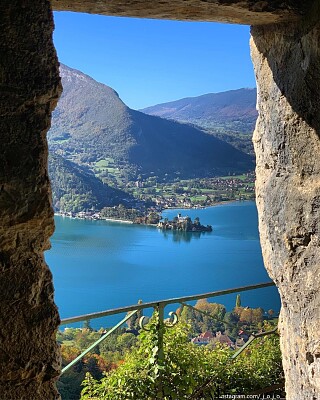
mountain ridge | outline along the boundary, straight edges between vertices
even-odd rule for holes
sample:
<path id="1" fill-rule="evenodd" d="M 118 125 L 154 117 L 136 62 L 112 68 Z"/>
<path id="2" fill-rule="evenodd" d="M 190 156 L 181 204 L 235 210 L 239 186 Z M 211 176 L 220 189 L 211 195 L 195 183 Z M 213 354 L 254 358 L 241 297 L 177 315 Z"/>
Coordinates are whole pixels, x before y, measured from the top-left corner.
<path id="1" fill-rule="evenodd" d="M 152 173 L 160 176 L 179 173 L 182 177 L 206 176 L 224 174 L 231 172 L 245 172 L 253 168 L 252 158 L 210 135 L 202 130 L 192 126 L 148 115 L 127 107 L 112 88 L 97 82 L 87 75 L 60 64 L 61 75 L 64 91 L 52 118 L 52 127 L 48 135 L 50 147 L 75 163 L 84 164 L 108 158 L 111 154 L 117 165 L 128 172 L 130 179 L 134 179 L 139 173 L 148 175 Z M 160 147 L 162 152 L 158 154 Z"/>
<path id="2" fill-rule="evenodd" d="M 223 92 L 213 93 L 209 93 L 198 96 L 188 97 L 168 102 L 158 104 L 141 109 L 140 111 L 150 115 L 155 115 L 180 121 L 193 122 L 202 119 L 214 121 L 226 118 L 231 121 L 239 119 L 248 119 L 247 124 L 254 124 L 257 117 L 256 104 L 256 88 L 241 88 Z"/>

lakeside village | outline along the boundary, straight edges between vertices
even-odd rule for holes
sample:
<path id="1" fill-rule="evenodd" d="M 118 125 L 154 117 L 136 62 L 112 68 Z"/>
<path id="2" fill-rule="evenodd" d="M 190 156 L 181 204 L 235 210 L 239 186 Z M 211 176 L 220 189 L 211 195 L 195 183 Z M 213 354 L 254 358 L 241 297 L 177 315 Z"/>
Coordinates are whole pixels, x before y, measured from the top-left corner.
<path id="1" fill-rule="evenodd" d="M 162 230 L 168 230 L 186 232 L 212 232 L 212 226 L 210 225 L 202 226 L 198 217 L 196 217 L 193 222 L 190 217 L 181 215 L 180 213 L 170 221 L 166 218 L 162 220 L 162 217 L 160 213 L 154 210 L 150 211 L 144 215 L 139 214 L 138 210 L 134 209 L 126 209 L 120 205 L 121 206 L 107 207 L 100 212 L 88 211 L 76 213 L 56 213 L 56 215 L 73 218 L 97 220 L 103 220 L 136 224 L 154 226 Z"/>
<path id="2" fill-rule="evenodd" d="M 137 209 L 127 209 L 122 205 L 111 207 L 106 207 L 99 212 L 96 212 L 92 210 L 84 211 L 77 213 L 65 213 L 61 212 L 55 214 L 60 216 L 73 218 L 95 220 L 104 220 L 118 222 L 122 222 L 134 224 L 154 226 L 162 230 L 168 230 L 186 232 L 212 232 L 212 226 L 210 225 L 202 226 L 198 217 L 196 217 L 193 222 L 190 217 L 181 215 L 180 213 L 170 221 L 166 218 L 162 220 L 161 212 L 154 209 L 150 209 L 146 212 L 142 212 Z"/>
<path id="3" fill-rule="evenodd" d="M 198 219 L 192 222 L 188 216 L 177 215 L 172 221 L 162 220 L 161 212 L 166 209 L 199 209 L 209 207 L 219 203 L 231 201 L 253 200 L 255 198 L 254 193 L 254 173 L 249 173 L 244 175 L 186 180 L 172 183 L 159 183 L 155 177 L 146 180 L 133 182 L 131 187 L 126 187 L 127 192 L 132 195 L 132 200 L 123 199 L 121 204 L 111 207 L 105 207 L 99 211 L 93 208 L 76 212 L 68 210 L 61 210 L 56 212 L 56 215 L 73 218 L 96 220 L 105 220 L 129 223 L 142 224 L 153 226 L 157 226 L 163 230 L 203 232 L 211 232 L 213 227 L 201 225 Z"/>

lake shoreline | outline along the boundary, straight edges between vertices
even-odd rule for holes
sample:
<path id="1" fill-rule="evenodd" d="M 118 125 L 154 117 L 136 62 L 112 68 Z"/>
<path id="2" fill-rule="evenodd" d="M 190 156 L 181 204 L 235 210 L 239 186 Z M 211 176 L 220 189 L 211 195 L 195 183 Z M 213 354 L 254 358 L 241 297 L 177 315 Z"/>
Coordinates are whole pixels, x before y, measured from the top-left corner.
<path id="1" fill-rule="evenodd" d="M 158 225 L 153 224 L 149 224 L 135 223 L 134 221 L 122 219 L 110 218 L 100 217 L 98 212 L 93 215 L 81 215 L 83 216 L 75 215 L 71 214 L 73 213 L 68 213 L 54 212 L 54 216 L 60 216 L 58 217 L 68 218 L 76 220 L 90 220 L 103 221 L 121 223 L 126 224 L 143 225 L 155 227 Z M 200 207 L 167 207 L 161 210 L 159 213 L 165 212 L 167 210 L 203 210 L 207 209 L 221 205 L 224 205 L 232 203 L 242 203 L 248 201 L 253 201 L 251 200 L 229 200 L 217 202 L 209 206 L 205 207 L 206 206 Z"/>
<path id="2" fill-rule="evenodd" d="M 162 210 L 162 211 L 169 210 L 175 210 L 173 209 L 182 210 L 202 210 L 207 209 L 218 206 L 219 205 L 224 205 L 232 203 L 238 203 L 251 202 L 256 200 L 225 200 L 227 201 L 223 201 L 215 202 L 215 203 L 208 206 L 194 207 L 167 207 Z"/>
<path id="3" fill-rule="evenodd" d="M 114 222 L 128 224 L 134 224 L 134 222 L 129 220 L 125 220 L 112 218 L 102 218 L 99 220 L 104 220 L 110 222 Z"/>

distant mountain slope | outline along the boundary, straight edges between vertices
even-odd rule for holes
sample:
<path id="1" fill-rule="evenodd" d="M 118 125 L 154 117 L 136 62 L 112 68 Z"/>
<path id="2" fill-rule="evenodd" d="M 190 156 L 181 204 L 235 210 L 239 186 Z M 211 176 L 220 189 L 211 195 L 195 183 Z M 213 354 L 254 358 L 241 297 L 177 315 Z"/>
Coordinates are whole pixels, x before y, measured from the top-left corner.
<path id="1" fill-rule="evenodd" d="M 195 127 L 144 114 L 130 109 L 123 103 L 116 92 L 108 86 L 97 82 L 85 74 L 62 65 L 60 69 L 64 91 L 56 109 L 53 114 L 52 127 L 48 134 L 50 149 L 58 150 L 67 158 L 75 163 L 84 164 L 92 163 L 109 157 L 113 158 L 117 166 L 127 170 L 131 180 L 136 178 L 137 173 L 162 175 L 179 173 L 181 177 L 208 176 L 224 174 L 231 172 L 244 172 L 253 169 L 253 162 L 251 157 Z"/>
<path id="2" fill-rule="evenodd" d="M 149 107 L 139 111 L 150 115 L 154 115 L 175 120 L 195 123 L 201 126 L 206 126 L 216 124 L 216 126 L 223 126 L 227 128 L 233 127 L 233 129 L 242 132 L 253 131 L 257 116 L 256 105 L 256 89 L 250 89 L 246 88 L 218 93 L 211 93 L 196 97 L 186 98 Z"/>
<path id="3" fill-rule="evenodd" d="M 97 82 L 87 75 L 61 64 L 60 71 L 63 87 L 63 93 L 52 116 L 52 127 L 49 132 L 49 142 L 55 148 L 60 148 L 68 154 L 73 153 L 84 156 L 83 160 L 94 159 L 104 156 L 106 152 L 120 158 L 127 158 L 130 147 L 136 143 L 134 137 L 130 134 L 133 129 L 133 122 L 126 106 L 120 99 L 117 93 L 109 87 Z"/>
<path id="4" fill-rule="evenodd" d="M 49 155 L 49 174 L 51 181 L 53 196 L 53 205 L 55 210 L 72 211 L 78 212 L 86 209 L 90 209 L 93 205 L 96 209 L 100 209 L 106 206 L 122 204 L 124 199 L 128 200 L 131 197 L 123 191 L 108 187 L 84 168 L 77 165 L 65 159 L 61 156 L 51 152 Z"/>
<path id="5" fill-rule="evenodd" d="M 158 117 L 148 116 L 136 111 L 131 111 L 135 121 L 138 125 L 140 130 L 139 145 L 133 147 L 131 152 L 132 160 L 145 166 L 143 167 L 160 175 L 164 173 L 172 174 L 176 172 L 180 173 L 182 177 L 196 177 L 203 176 L 224 175 L 230 172 L 245 171 L 252 169 L 253 164 L 251 158 L 222 141 L 202 131 L 187 124 L 183 124 Z"/>
<path id="6" fill-rule="evenodd" d="M 147 114 L 175 120 L 181 122 L 192 124 L 201 128 L 212 134 L 216 137 L 230 144 L 239 150 L 254 156 L 252 141 L 252 135 L 257 117 L 256 104 L 256 89 L 239 89 L 218 93 L 213 93 L 195 97 L 187 98 L 146 108 L 141 111 Z"/>

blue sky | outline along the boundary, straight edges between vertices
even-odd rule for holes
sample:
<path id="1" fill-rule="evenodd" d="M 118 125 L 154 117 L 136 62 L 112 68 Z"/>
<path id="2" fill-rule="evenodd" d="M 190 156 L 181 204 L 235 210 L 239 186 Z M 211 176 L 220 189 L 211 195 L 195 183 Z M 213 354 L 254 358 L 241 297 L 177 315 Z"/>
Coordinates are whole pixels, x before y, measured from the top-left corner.
<path id="1" fill-rule="evenodd" d="M 245 26 L 211 23 L 186 22 L 113 17 L 63 12 L 55 12 L 55 24 L 54 41 L 60 62 L 77 69 L 110 86 L 118 92 L 122 100 L 131 108 L 137 109 L 181 98 L 245 87 L 255 87 L 255 80 L 249 50 L 249 27 Z"/>

